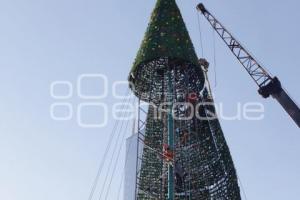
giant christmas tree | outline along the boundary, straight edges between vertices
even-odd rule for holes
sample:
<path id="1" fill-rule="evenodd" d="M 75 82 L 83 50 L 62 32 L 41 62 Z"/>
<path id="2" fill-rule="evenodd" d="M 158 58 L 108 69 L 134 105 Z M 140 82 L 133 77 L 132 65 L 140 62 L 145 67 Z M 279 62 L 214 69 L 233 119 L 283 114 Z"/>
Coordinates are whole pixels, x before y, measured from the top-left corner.
<path id="1" fill-rule="evenodd" d="M 141 100 L 150 103 L 144 134 L 140 133 L 139 142 L 143 142 L 143 150 L 140 159 L 140 166 L 137 172 L 136 199 L 146 200 L 165 199 L 171 200 L 178 199 L 206 200 L 210 199 L 227 200 L 241 200 L 235 170 L 230 153 L 218 120 L 211 115 L 215 112 L 212 99 L 208 92 L 202 65 L 199 62 L 192 43 L 175 0 L 158 0 L 151 17 L 151 21 L 129 76 L 130 86 L 135 95 Z"/>

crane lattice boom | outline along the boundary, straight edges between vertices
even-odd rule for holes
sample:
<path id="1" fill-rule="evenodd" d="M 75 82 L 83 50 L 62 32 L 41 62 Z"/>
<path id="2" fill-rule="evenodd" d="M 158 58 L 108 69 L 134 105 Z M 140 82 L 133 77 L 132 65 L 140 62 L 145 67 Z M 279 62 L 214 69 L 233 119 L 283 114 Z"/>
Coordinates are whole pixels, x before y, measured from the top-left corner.
<path id="1" fill-rule="evenodd" d="M 248 73 L 258 86 L 259 88 L 258 92 L 265 98 L 271 96 L 277 100 L 296 123 L 300 128 L 300 110 L 296 103 L 295 103 L 283 89 L 279 80 L 277 77 L 272 77 L 254 58 L 232 35 L 212 14 L 208 11 L 202 3 L 197 6 L 197 8 L 204 16 L 229 48 Z"/>

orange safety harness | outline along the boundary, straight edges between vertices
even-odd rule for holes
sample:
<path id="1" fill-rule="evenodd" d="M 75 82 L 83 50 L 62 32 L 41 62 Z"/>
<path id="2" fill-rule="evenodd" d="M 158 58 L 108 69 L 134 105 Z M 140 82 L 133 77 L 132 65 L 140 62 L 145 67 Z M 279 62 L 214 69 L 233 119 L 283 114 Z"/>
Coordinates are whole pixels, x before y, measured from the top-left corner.
<path id="1" fill-rule="evenodd" d="M 167 144 L 164 144 L 163 147 L 163 157 L 166 161 L 170 162 L 168 161 L 173 161 L 174 157 L 174 153 Z"/>

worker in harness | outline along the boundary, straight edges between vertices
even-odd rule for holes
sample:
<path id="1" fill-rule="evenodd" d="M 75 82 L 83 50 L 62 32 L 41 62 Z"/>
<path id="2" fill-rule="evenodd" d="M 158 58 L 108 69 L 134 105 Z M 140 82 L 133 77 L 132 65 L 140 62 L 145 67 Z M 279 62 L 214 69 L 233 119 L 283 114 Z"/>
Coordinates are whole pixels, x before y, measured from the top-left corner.
<path id="1" fill-rule="evenodd" d="M 173 151 L 169 146 L 170 145 L 164 144 L 163 147 L 163 158 L 168 164 L 173 165 L 174 156 L 174 152 Z"/>
<path id="2" fill-rule="evenodd" d="M 180 137 L 180 144 L 182 145 L 186 145 L 187 142 L 189 137 L 189 133 L 185 130 L 181 132 Z"/>
<path id="3" fill-rule="evenodd" d="M 184 192 L 184 181 L 186 174 L 184 171 L 184 170 L 181 165 L 177 162 L 175 164 L 175 180 L 176 186 L 175 188 L 177 193 L 181 193 Z"/>

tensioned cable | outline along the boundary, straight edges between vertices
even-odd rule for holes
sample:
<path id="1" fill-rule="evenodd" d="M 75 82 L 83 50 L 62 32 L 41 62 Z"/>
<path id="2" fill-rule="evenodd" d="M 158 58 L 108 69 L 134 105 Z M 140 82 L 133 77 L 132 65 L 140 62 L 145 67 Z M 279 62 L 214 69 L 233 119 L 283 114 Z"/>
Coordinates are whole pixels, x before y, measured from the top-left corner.
<path id="1" fill-rule="evenodd" d="M 92 188 L 89 198 L 89 200 L 93 198 L 95 191 L 96 188 L 98 184 L 100 176 L 102 172 L 106 159 L 108 153 L 111 146 L 112 140 L 114 138 L 117 128 L 119 121 L 117 120 L 114 125 L 112 132 L 110 136 L 109 141 L 106 147 L 105 153 L 100 165 L 93 185 Z M 128 102 L 128 98 L 124 97 L 122 101 L 123 105 L 122 109 L 124 109 L 125 98 Z M 129 93 L 129 88 L 127 91 L 127 96 Z"/>
<path id="2" fill-rule="evenodd" d="M 123 182 L 124 182 L 125 174 L 125 170 L 122 175 L 121 180 L 119 185 L 118 190 L 117 200 L 121 199 L 120 198 L 121 191 Z M 130 142 L 128 147 L 126 151 L 125 158 L 125 166 L 127 165 L 127 161 L 128 161 L 127 157 L 129 152 L 129 150 L 131 147 L 132 143 Z"/>
<path id="3" fill-rule="evenodd" d="M 116 153 L 116 149 L 118 144 L 120 140 L 120 138 L 122 131 L 121 131 L 124 125 L 124 120 L 122 120 L 121 124 L 117 137 L 117 139 L 113 148 L 113 152 L 110 160 L 109 163 L 108 169 L 111 169 L 112 164 L 113 160 L 114 157 Z M 106 183 L 108 178 L 109 172 L 108 172 L 105 177 L 105 179 L 103 185 L 101 189 L 99 200 L 101 200 L 102 195 L 105 188 Z M 121 117 L 125 117 L 124 115 Z M 131 98 L 130 101 L 131 103 Z"/>
<path id="4" fill-rule="evenodd" d="M 245 199 L 246 200 L 247 200 L 247 198 L 246 193 L 241 180 L 238 174 L 237 175 L 237 171 L 236 174 L 241 187 L 243 195 Z M 209 118 L 208 121 L 209 127 L 210 129 L 213 137 L 213 141 L 214 139 L 215 140 L 214 137 L 216 136 L 213 136 L 214 135 L 213 131 L 214 132 L 211 127 L 210 119 Z M 208 118 L 207 112 L 206 111 L 210 109 L 207 109 L 206 105 L 204 106 L 205 110 L 205 114 L 207 118 Z M 216 148 L 217 146 L 217 153 L 221 155 L 221 153 L 218 149 L 217 145 L 216 144 L 216 142 L 214 141 Z M 221 162 L 222 164 L 224 169 L 225 169 L 224 164 L 221 160 Z M 226 170 L 223 171 L 226 173 Z M 203 101 L 202 102 L 203 104 Z"/>
<path id="5" fill-rule="evenodd" d="M 105 200 L 107 200 L 107 199 L 110 189 L 111 184 L 114 177 L 117 165 L 118 159 L 119 161 L 120 154 L 124 144 L 124 140 L 126 135 L 129 123 L 129 120 L 127 120 L 125 128 L 123 129 L 124 131 L 124 133 L 122 137 L 120 146 L 119 147 L 115 163 L 114 162 L 114 167 L 111 178 L 110 179 L 107 191 L 106 190 Z M 135 99 L 134 98 L 133 104 L 135 103 Z M 122 131 L 121 129 L 120 131 Z"/>
<path id="6" fill-rule="evenodd" d="M 199 35 L 200 43 L 201 51 L 202 59 L 204 56 L 204 50 L 203 46 L 202 33 L 201 26 L 200 15 L 198 11 L 197 12 L 197 19 L 198 23 Z"/>
<path id="7" fill-rule="evenodd" d="M 121 199 L 120 198 L 120 197 L 122 186 L 124 182 L 124 174 L 123 172 L 121 179 L 121 181 L 119 185 L 118 190 L 117 200 Z M 125 165 L 126 165 L 126 164 L 125 163 Z"/>
<path id="8" fill-rule="evenodd" d="M 215 84 L 214 86 L 216 89 L 217 85 L 217 68 L 216 53 L 216 38 L 215 31 L 216 30 L 212 29 L 213 45 L 213 60 L 214 72 L 214 76 Z"/>
<path id="9" fill-rule="evenodd" d="M 93 197 L 97 186 L 99 181 L 100 176 L 102 172 L 105 162 L 107 156 L 112 142 L 116 132 L 117 127 L 119 123 L 119 120 L 116 120 L 113 127 L 108 143 L 105 149 L 105 152 L 98 169 L 97 174 L 94 180 L 88 200 L 92 200 Z M 123 106 L 121 109 L 123 110 L 125 105 L 125 100 L 130 100 L 126 97 L 125 96 L 122 100 Z M 129 87 L 126 92 L 126 96 L 130 95 L 129 94 Z"/>
<path id="10" fill-rule="evenodd" d="M 117 131 L 118 133 L 116 140 L 116 142 L 113 148 L 113 152 L 110 160 L 108 169 L 110 169 L 113 161 L 114 156 L 116 152 L 116 148 L 119 142 L 121 134 L 121 130 L 122 130 L 124 124 L 124 120 L 123 120 L 119 129 L 119 131 Z M 98 199 L 101 199 L 103 192 L 103 191 L 105 188 L 106 182 L 109 174 L 109 170 L 107 174 L 106 172 L 105 182 L 104 180 L 103 187 L 101 189 L 100 198 Z M 125 117 L 125 113 L 127 112 L 123 112 L 122 114 L 121 112 L 121 117 Z M 125 104 L 123 104 L 123 108 L 122 109 L 124 108 Z M 127 101 L 126 104 L 128 103 Z"/>
<path id="11" fill-rule="evenodd" d="M 246 193 L 241 180 L 238 174 L 237 175 L 238 179 L 243 193 L 245 200 L 247 200 L 247 198 Z"/>

